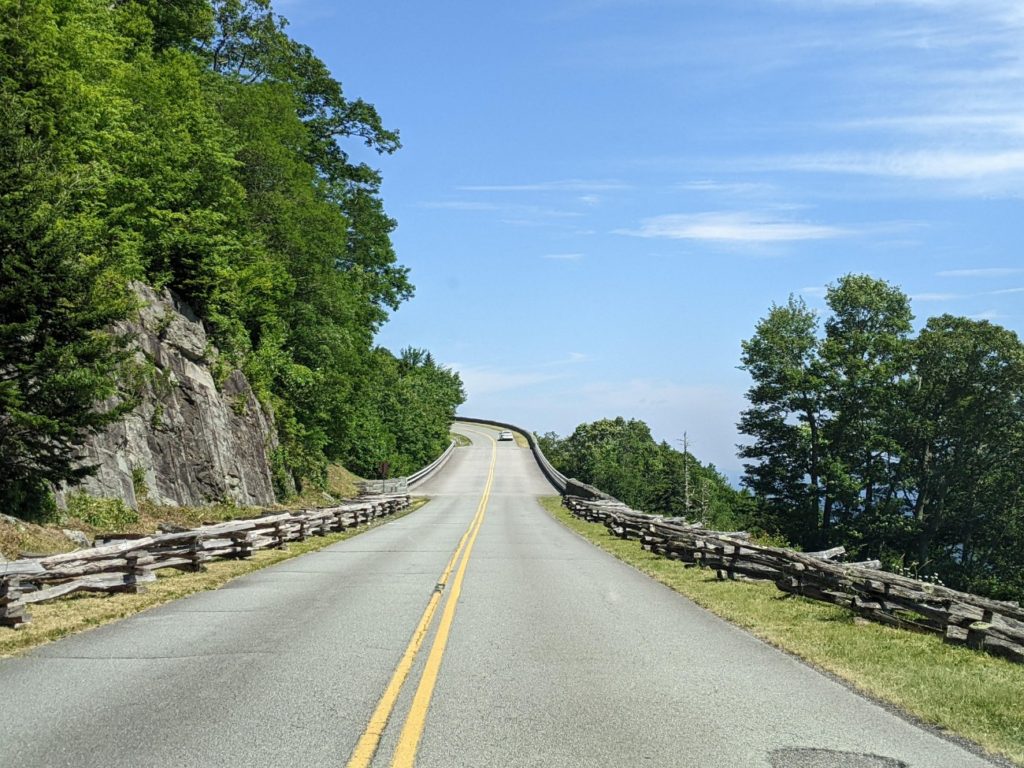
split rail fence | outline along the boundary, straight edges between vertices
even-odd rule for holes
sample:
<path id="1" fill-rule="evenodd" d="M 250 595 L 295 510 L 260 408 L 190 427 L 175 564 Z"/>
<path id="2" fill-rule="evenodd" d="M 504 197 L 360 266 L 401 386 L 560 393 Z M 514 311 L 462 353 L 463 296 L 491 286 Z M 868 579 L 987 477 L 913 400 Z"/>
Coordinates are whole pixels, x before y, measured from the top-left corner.
<path id="1" fill-rule="evenodd" d="M 1018 603 L 993 600 L 881 570 L 879 561 L 838 562 L 846 554 L 842 546 L 822 552 L 802 552 L 753 544 L 748 533 L 712 531 L 679 518 L 666 518 L 635 511 L 615 499 L 563 496 L 563 503 L 575 517 L 604 524 L 612 534 L 625 539 L 637 539 L 645 550 L 691 565 L 713 568 L 720 579 L 772 580 L 781 591 L 841 606 L 868 619 L 899 627 L 940 634 L 947 642 L 986 651 L 1024 664 L 1024 611 Z"/>
<path id="2" fill-rule="evenodd" d="M 172 568 L 184 571 L 202 571 L 205 563 L 215 559 L 244 559 L 261 549 L 285 547 L 287 543 L 352 528 L 404 509 L 411 501 L 406 493 L 362 497 L 334 507 L 268 514 L 254 518 L 201 526 L 197 528 L 138 537 L 126 536 L 99 538 L 95 547 L 39 558 L 25 558 L 0 564 L 0 626 L 16 628 L 30 622 L 27 606 L 80 592 L 115 593 L 141 591 L 143 583 L 155 580 L 157 569 Z"/>

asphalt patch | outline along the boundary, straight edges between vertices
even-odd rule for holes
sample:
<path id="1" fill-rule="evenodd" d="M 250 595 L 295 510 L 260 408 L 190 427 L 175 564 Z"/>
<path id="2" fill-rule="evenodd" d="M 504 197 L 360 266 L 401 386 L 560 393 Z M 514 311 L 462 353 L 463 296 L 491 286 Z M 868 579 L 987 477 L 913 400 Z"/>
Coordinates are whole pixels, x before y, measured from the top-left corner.
<path id="1" fill-rule="evenodd" d="M 772 751 L 769 755 L 772 768 L 911 768 L 908 764 L 902 761 L 887 757 L 865 753 L 847 752 L 813 748 L 780 748 Z"/>

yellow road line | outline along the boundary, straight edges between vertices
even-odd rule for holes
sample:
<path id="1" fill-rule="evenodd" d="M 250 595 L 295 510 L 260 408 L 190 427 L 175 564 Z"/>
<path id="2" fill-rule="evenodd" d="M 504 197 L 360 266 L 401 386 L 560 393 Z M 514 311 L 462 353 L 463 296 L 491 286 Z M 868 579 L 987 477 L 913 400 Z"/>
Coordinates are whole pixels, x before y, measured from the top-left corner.
<path id="1" fill-rule="evenodd" d="M 400 735 L 393 759 L 392 768 L 412 768 L 439 673 L 440 667 L 447 644 L 466 570 L 476 538 L 481 526 L 493 483 L 496 454 L 496 442 L 494 446 L 491 465 L 485 489 L 477 511 L 476 524 L 457 572 L 444 608 L 440 622 L 407 718 Z"/>
<path id="2" fill-rule="evenodd" d="M 463 534 L 457 547 L 440 577 L 409 643 L 379 701 L 347 764 L 347 768 L 368 768 L 373 759 L 388 721 L 417 655 L 427 635 L 449 577 L 472 534 L 475 540 L 474 531 L 478 531 L 492 483 L 496 458 L 496 443 L 492 440 L 492 457 L 483 497 L 469 526 Z"/>

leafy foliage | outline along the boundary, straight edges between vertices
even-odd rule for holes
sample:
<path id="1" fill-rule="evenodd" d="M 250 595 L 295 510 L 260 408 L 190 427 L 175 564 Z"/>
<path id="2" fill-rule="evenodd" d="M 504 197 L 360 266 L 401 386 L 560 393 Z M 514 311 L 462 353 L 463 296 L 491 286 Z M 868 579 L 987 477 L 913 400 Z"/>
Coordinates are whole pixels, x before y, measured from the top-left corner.
<path id="1" fill-rule="evenodd" d="M 740 450 L 747 460 L 744 484 L 756 494 L 759 523 L 797 543 L 814 548 L 842 544 L 861 557 L 881 557 L 891 564 L 939 576 L 949 584 L 998 596 L 1021 596 L 1024 504 L 1024 347 L 1014 333 L 986 321 L 944 315 L 929 319 L 917 337 L 912 337 L 910 302 L 898 288 L 864 275 L 847 275 L 829 289 L 826 300 L 831 312 L 820 334 L 817 319 L 798 298 L 772 308 L 743 347 L 743 366 L 754 379 L 739 427 L 754 440 Z"/>
<path id="2" fill-rule="evenodd" d="M 538 439 L 544 454 L 561 473 L 597 487 L 635 508 L 652 513 L 686 517 L 720 529 L 730 529 L 744 524 L 750 503 L 748 496 L 733 489 L 712 464 L 703 465 L 691 454 L 678 451 L 665 442 L 656 443 L 647 424 L 640 420 L 618 417 L 579 425 L 571 435 L 561 439 L 556 433 L 548 433 Z"/>
<path id="3" fill-rule="evenodd" d="M 281 494 L 324 481 L 328 461 L 342 461 L 358 471 L 375 472 L 382 461 L 401 472 L 427 460 L 446 443 L 448 420 L 464 396 L 457 375 L 429 361 L 409 366 L 373 343 L 388 312 L 413 295 L 406 268 L 396 264 L 390 237 L 396 223 L 383 210 L 378 171 L 351 159 L 345 145 L 355 142 L 384 155 L 401 146 L 370 104 L 345 97 L 340 84 L 309 48 L 291 39 L 267 0 L 0 0 L 0 334 L 0 496 L 23 513 L 40 502 L 48 483 L 73 480 L 89 470 L 75 465 L 75 449 L 90 432 L 118 419 L 132 404 L 118 386 L 124 351 L 106 329 L 131 312 L 129 280 L 170 287 L 200 313 L 223 355 L 220 364 L 242 368 L 274 418 L 280 435 L 275 465 Z"/>

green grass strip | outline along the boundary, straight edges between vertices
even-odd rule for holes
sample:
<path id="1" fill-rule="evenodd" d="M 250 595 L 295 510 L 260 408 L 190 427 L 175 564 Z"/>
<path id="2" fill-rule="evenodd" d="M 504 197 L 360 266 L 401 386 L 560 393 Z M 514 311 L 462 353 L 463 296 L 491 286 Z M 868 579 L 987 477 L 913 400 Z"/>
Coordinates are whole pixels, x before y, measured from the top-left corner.
<path id="1" fill-rule="evenodd" d="M 787 597 L 771 583 L 719 581 L 711 570 L 689 567 L 643 550 L 637 541 L 618 540 L 602 524 L 583 522 L 561 506 L 560 496 L 542 497 L 541 504 L 561 523 L 602 549 L 763 640 L 847 681 L 852 687 L 880 701 L 888 702 L 922 721 L 969 740 L 992 752 L 1024 766 L 1024 666 L 965 648 L 947 645 L 937 636 L 896 629 L 860 619 L 845 609 L 798 597 Z"/>

